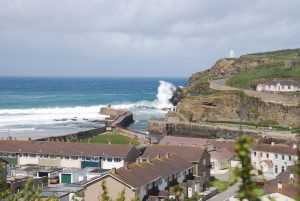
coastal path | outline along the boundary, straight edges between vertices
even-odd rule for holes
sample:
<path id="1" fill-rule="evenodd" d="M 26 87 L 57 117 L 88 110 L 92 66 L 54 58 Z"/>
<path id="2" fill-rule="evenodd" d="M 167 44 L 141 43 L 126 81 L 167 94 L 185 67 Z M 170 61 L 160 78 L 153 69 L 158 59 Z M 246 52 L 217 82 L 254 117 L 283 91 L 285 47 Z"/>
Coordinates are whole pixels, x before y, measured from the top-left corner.
<path id="1" fill-rule="evenodd" d="M 275 93 L 277 94 L 273 93 L 262 92 L 250 90 L 243 89 L 231 87 L 227 85 L 226 86 L 226 81 L 229 79 L 227 78 L 223 79 L 215 80 L 210 81 L 210 88 L 215 90 L 224 91 L 242 91 L 249 96 L 252 96 L 257 98 L 261 98 L 263 101 L 272 103 L 276 103 L 281 104 L 287 106 L 297 106 L 300 102 L 299 98 L 290 96 L 288 97 L 281 94 Z"/>

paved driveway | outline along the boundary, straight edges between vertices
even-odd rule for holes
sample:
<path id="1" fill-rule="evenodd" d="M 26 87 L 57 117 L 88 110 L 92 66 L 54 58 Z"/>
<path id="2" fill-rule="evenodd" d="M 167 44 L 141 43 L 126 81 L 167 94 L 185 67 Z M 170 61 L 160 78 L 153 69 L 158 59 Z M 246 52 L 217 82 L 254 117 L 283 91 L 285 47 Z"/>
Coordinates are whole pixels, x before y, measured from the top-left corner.
<path id="1" fill-rule="evenodd" d="M 224 201 L 233 196 L 236 194 L 239 188 L 240 184 L 240 182 L 237 182 L 237 183 L 232 186 L 231 186 L 225 191 L 216 195 L 213 197 L 207 200 L 210 201 Z"/>

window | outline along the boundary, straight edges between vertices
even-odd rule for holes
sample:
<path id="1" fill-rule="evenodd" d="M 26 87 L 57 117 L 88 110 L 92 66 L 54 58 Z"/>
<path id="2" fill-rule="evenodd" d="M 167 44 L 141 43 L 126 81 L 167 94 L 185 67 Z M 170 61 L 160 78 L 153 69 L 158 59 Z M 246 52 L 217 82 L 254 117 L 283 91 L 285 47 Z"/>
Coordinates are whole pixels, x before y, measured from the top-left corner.
<path id="1" fill-rule="evenodd" d="M 162 183 L 162 179 L 159 179 L 159 185 L 163 184 Z"/>
<path id="2" fill-rule="evenodd" d="M 276 153 L 275 155 L 275 159 L 278 159 L 278 155 Z"/>
<path id="3" fill-rule="evenodd" d="M 97 157 L 92 157 L 91 160 L 95 162 L 98 162 L 99 160 L 99 158 Z"/>
<path id="4" fill-rule="evenodd" d="M 206 159 L 204 159 L 202 163 L 204 166 L 206 163 Z"/>
<path id="5" fill-rule="evenodd" d="M 24 157 L 28 157 L 28 153 L 24 153 L 23 155 Z"/>
<path id="6" fill-rule="evenodd" d="M 263 153 L 261 151 L 260 156 L 261 157 L 263 157 Z"/>
<path id="7" fill-rule="evenodd" d="M 284 172 L 285 169 L 283 165 L 281 168 L 281 172 Z"/>
<path id="8" fill-rule="evenodd" d="M 53 155 L 50 155 L 51 160 L 52 159 L 55 159 L 57 157 Z"/>
<path id="9" fill-rule="evenodd" d="M 36 154 L 30 154 L 29 157 L 34 158 L 36 157 Z"/>
<path id="10" fill-rule="evenodd" d="M 49 158 L 49 156 L 50 155 L 46 154 L 45 153 L 44 158 Z"/>
<path id="11" fill-rule="evenodd" d="M 121 162 L 121 159 L 119 158 L 114 158 L 114 162 Z"/>
<path id="12" fill-rule="evenodd" d="M 167 183 L 168 182 L 168 178 L 165 178 L 165 182 Z"/>
<path id="13" fill-rule="evenodd" d="M 290 155 L 289 157 L 289 161 L 292 161 L 292 157 Z"/>
<path id="14" fill-rule="evenodd" d="M 181 177 L 181 174 L 179 173 L 178 172 L 176 176 L 177 178 Z"/>
<path id="15" fill-rule="evenodd" d="M 107 158 L 107 160 L 108 162 L 112 162 L 112 158 Z"/>
<path id="16" fill-rule="evenodd" d="M 73 160 L 77 160 L 78 158 L 78 156 L 71 156 L 72 161 Z"/>
<path id="17" fill-rule="evenodd" d="M 275 173 L 278 173 L 278 167 L 279 166 L 275 165 Z"/>
<path id="18" fill-rule="evenodd" d="M 282 156 L 282 160 L 286 159 L 285 158 L 283 154 Z"/>
<path id="19" fill-rule="evenodd" d="M 85 160 L 86 161 L 90 161 L 91 159 L 91 157 L 87 157 L 86 155 Z"/>
<path id="20" fill-rule="evenodd" d="M 254 156 L 256 156 L 256 152 L 254 152 Z"/>
<path id="21" fill-rule="evenodd" d="M 107 159 L 105 158 L 101 159 L 104 161 Z"/>
<path id="22" fill-rule="evenodd" d="M 64 156 L 64 159 L 69 160 L 70 157 L 68 156 Z"/>
<path id="23" fill-rule="evenodd" d="M 158 185 L 158 181 L 157 182 L 156 180 L 154 184 L 156 188 Z"/>
<path id="24" fill-rule="evenodd" d="M 268 154 L 267 152 L 266 157 L 269 158 L 269 153 Z"/>
<path id="25" fill-rule="evenodd" d="M 168 181 L 171 181 L 172 180 L 170 175 L 168 178 Z"/>

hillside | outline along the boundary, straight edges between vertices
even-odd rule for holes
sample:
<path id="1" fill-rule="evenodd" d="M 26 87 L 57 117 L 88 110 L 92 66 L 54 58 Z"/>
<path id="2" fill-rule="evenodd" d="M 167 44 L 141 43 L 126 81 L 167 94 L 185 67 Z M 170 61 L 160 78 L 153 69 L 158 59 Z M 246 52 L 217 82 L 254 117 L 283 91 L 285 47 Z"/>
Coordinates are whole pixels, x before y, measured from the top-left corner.
<path id="1" fill-rule="evenodd" d="M 275 128 L 293 131 L 294 128 L 300 128 L 300 123 L 298 119 L 300 115 L 300 105 L 297 104 L 300 96 L 299 92 L 290 93 L 272 94 L 263 93 L 258 96 L 251 95 L 252 88 L 258 83 L 264 83 L 272 79 L 291 79 L 296 81 L 300 81 L 300 49 L 295 49 L 291 50 L 284 50 L 269 52 L 244 55 L 238 58 L 226 58 L 218 60 L 211 68 L 205 71 L 193 74 L 189 80 L 189 86 L 184 89 L 184 95 L 177 105 L 177 112 L 183 116 L 191 122 L 206 123 L 222 122 L 228 124 L 237 124 L 241 122 L 246 125 L 253 125 L 254 127 L 265 127 L 272 126 Z M 220 79 L 228 81 L 224 84 L 235 89 L 230 91 L 224 86 L 222 89 L 210 88 L 210 81 L 215 80 L 213 83 L 221 81 Z M 291 98 L 296 99 L 295 104 L 290 105 L 280 100 L 290 100 Z M 286 68 L 285 63 L 290 63 L 293 65 Z M 271 96 L 265 98 L 263 96 Z"/>
<path id="2" fill-rule="evenodd" d="M 185 91 L 190 94 L 196 95 L 200 94 L 206 94 L 212 92 L 209 88 L 209 80 L 212 80 L 222 78 L 229 77 L 227 84 L 234 87 L 248 89 L 254 86 L 258 83 L 263 83 L 268 81 L 272 79 L 292 79 L 296 81 L 300 81 L 300 49 L 291 49 L 287 50 L 283 50 L 270 52 L 259 53 L 244 55 L 238 58 L 233 59 L 227 58 L 221 59 L 216 62 L 211 68 L 205 71 L 193 74 L 189 80 L 189 87 Z M 286 62 L 292 63 L 292 67 L 288 68 L 284 67 Z"/>

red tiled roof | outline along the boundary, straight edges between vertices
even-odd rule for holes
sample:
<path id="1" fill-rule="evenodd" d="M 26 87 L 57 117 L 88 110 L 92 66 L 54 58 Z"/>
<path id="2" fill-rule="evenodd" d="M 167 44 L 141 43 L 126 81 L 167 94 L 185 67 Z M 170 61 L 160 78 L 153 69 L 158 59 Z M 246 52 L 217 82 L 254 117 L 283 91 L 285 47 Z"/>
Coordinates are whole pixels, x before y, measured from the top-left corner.
<path id="1" fill-rule="evenodd" d="M 232 159 L 234 156 L 235 155 L 226 148 L 222 148 L 220 149 L 219 149 L 209 152 L 212 158 L 221 159 Z"/>
<path id="2" fill-rule="evenodd" d="M 123 167 L 116 170 L 116 172 L 114 175 L 113 170 L 110 174 L 119 179 L 123 182 L 135 188 L 138 188 L 162 178 L 170 176 L 179 172 L 183 172 L 183 171 L 193 167 L 193 164 L 183 159 L 178 156 L 173 154 L 169 154 L 169 157 L 163 156 L 159 158 L 156 157 L 150 158 L 150 162 L 145 161 L 145 162 L 129 164 L 128 168 Z"/>
<path id="3" fill-rule="evenodd" d="M 273 153 L 285 154 L 292 155 L 297 155 L 297 149 L 287 145 L 283 144 L 275 144 L 273 145 L 269 144 L 265 144 L 261 143 L 251 148 L 255 151 L 259 151 Z"/>
<path id="4" fill-rule="evenodd" d="M 26 141 L 0 140 L 0 152 L 5 153 L 3 152 L 14 153 L 27 153 L 40 154 L 63 155 L 88 156 L 99 156 L 99 157 L 103 156 L 120 157 L 125 158 L 133 147 L 128 145 L 107 144 L 85 143 L 56 142 L 38 141 Z"/>
<path id="5" fill-rule="evenodd" d="M 274 179 L 269 181 L 263 186 L 263 190 L 268 194 L 275 193 L 279 193 L 286 196 L 291 198 L 295 198 L 300 190 L 299 188 L 297 189 L 296 185 L 298 181 L 298 177 L 295 173 L 297 166 L 290 166 L 287 171 L 282 172 Z M 282 189 L 278 189 L 278 182 L 281 181 L 282 185 Z M 290 179 L 290 174 L 293 173 L 295 179 L 293 180 Z"/>
<path id="6" fill-rule="evenodd" d="M 199 162 L 205 150 L 205 148 L 195 147 L 180 146 L 164 145 L 150 145 L 149 148 L 148 146 L 142 156 L 144 158 L 150 157 L 158 155 L 158 154 L 163 155 L 166 153 L 172 153 L 191 162 Z"/>

